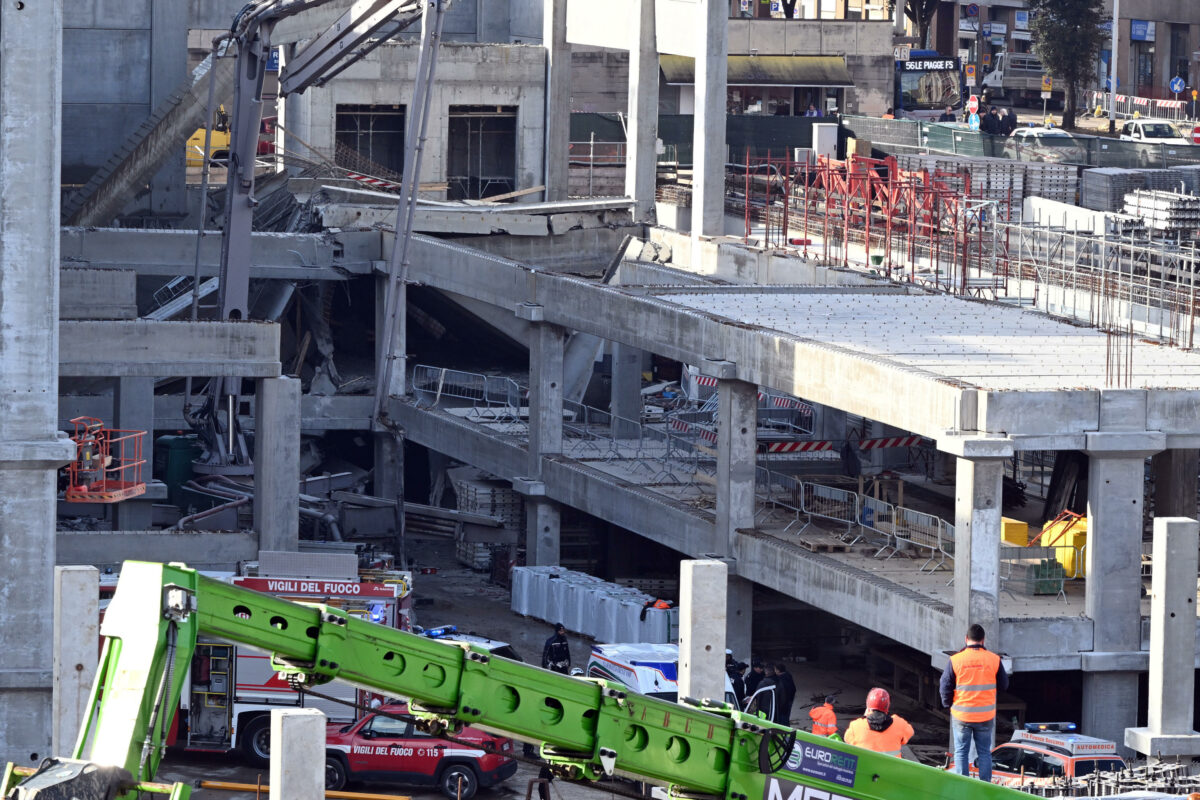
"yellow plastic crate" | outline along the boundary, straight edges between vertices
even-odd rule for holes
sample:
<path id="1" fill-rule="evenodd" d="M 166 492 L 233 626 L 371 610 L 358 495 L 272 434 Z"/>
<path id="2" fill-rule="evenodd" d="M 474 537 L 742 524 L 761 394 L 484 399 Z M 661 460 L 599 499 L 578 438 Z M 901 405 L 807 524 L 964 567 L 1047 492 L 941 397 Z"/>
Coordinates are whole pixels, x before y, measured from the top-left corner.
<path id="1" fill-rule="evenodd" d="M 1029 542 L 1029 532 L 1028 523 L 1018 520 L 1005 517 L 1002 517 L 1001 521 L 1002 527 L 1002 541 L 1013 545 L 1022 546 L 1027 546 Z"/>

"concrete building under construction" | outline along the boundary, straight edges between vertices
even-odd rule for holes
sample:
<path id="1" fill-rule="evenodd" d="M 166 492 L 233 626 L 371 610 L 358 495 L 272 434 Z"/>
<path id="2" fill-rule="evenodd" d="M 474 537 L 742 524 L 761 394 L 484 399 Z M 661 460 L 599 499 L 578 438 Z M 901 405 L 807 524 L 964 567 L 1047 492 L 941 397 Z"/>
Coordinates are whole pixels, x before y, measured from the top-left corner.
<path id="1" fill-rule="evenodd" d="M 925 686 L 975 622 L 1016 676 L 1005 713 L 1035 704 L 1078 715 L 1082 731 L 1125 744 L 1124 730 L 1141 724 L 1150 659 L 1149 526 L 1153 517 L 1197 517 L 1200 357 L 1193 352 L 1195 252 L 1158 231 L 1085 230 L 1073 197 L 1049 198 L 1079 174 L 1016 160 L 961 167 L 901 161 L 938 143 L 884 146 L 895 130 L 834 117 L 798 118 L 799 105 L 876 116 L 891 104 L 894 22 L 845 13 L 837 19 L 746 19 L 726 1 L 329 3 L 292 15 L 288 4 L 138 2 L 0 6 L 0 759 L 31 765 L 73 736 L 57 731 L 68 612 L 56 605 L 55 566 L 115 567 L 130 558 L 228 571 L 267 552 L 371 545 L 403 566 L 418 556 L 404 533 L 430 514 L 456 519 L 467 564 L 565 566 L 611 579 L 677 576 L 680 558 L 716 557 L 728 563 L 727 638 L 734 653 L 852 648 Z M 145 432 L 141 472 L 108 477 L 146 486 L 130 498 L 78 494 L 82 417 L 117 431 Z M 201 167 L 186 167 L 185 140 L 208 126 Z M 609 142 L 578 112 L 620 114 Z M 226 151 L 214 153 L 216 111 L 229 112 Z M 1195 203 L 1175 194 L 1161 210 L 1187 220 Z M 805 621 L 784 633 L 755 607 Z M 1018 517 L 1051 524 L 1043 538 L 1019 531 Z M 379 19 L 336 25 L 367 4 Z M 344 48 L 327 29 L 358 36 Z"/>

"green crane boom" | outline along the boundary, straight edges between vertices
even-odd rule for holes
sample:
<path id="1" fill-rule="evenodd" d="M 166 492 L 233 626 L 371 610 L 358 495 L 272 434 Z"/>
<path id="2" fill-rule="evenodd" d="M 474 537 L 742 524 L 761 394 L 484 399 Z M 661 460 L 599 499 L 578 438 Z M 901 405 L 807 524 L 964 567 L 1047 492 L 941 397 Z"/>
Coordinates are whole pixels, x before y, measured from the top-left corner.
<path id="1" fill-rule="evenodd" d="M 674 796 L 734 800 L 980 800 L 1028 797 L 1021 793 L 769 723 L 720 703 L 678 704 L 633 693 L 615 683 L 567 676 L 494 656 L 475 646 L 436 641 L 355 618 L 334 607 L 294 603 L 211 579 L 181 565 L 127 562 L 101 629 L 105 640 L 87 717 L 72 757 L 23 780 L 9 764 L 0 789 L 9 800 L 108 800 L 119 795 L 133 800 L 134 785 L 153 781 L 198 635 L 203 634 L 271 653 L 273 666 L 297 685 L 314 687 L 336 679 L 380 693 L 410 698 L 412 709 L 431 731 L 454 731 L 467 724 L 542 745 L 542 755 L 568 778 L 591 780 L 614 774 L 669 786 Z M 186 800 L 186 787 L 174 786 L 175 800 Z"/>

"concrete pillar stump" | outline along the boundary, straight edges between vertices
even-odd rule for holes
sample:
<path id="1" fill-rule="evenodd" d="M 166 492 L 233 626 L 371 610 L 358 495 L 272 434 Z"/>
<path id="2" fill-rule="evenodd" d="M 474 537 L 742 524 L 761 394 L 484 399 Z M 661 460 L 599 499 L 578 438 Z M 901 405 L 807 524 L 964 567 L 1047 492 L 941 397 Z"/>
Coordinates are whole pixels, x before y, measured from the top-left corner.
<path id="1" fill-rule="evenodd" d="M 681 562 L 678 691 L 680 698 L 686 697 L 724 701 L 725 681 L 726 618 L 724 607 L 712 600 L 726 595 L 729 568 L 725 562 L 717 560 L 685 560 Z"/>
<path id="2" fill-rule="evenodd" d="M 325 765 L 326 715 L 318 709 L 289 709 L 271 711 L 270 800 L 325 800 Z"/>

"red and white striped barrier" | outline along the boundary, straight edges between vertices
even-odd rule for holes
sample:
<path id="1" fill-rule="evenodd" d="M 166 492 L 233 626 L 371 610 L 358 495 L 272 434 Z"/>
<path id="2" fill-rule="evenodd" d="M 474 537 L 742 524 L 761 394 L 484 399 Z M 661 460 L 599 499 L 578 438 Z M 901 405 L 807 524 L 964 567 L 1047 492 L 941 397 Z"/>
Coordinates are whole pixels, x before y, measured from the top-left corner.
<path id="1" fill-rule="evenodd" d="M 373 187 L 393 191 L 397 191 L 401 189 L 400 184 L 374 177 L 353 172 L 347 172 L 346 177 L 360 182 Z"/>
<path id="2" fill-rule="evenodd" d="M 772 396 L 759 390 L 758 395 L 758 401 L 762 402 L 770 398 L 773 406 L 780 408 L 791 408 L 807 414 L 814 413 L 813 407 L 809 404 L 796 399 L 776 395 Z M 699 387 L 717 388 L 719 379 L 714 377 L 697 374 L 693 377 Z"/>
<path id="3" fill-rule="evenodd" d="M 818 441 L 771 442 L 767 444 L 766 452 L 773 453 L 814 452 L 832 450 L 836 442 L 826 440 Z M 922 436 L 903 436 L 861 440 L 857 444 L 860 451 L 880 449 L 917 446 L 926 441 Z"/>
<path id="4" fill-rule="evenodd" d="M 674 418 L 670 420 L 670 428 L 681 433 L 695 434 L 701 439 L 713 445 L 717 445 L 717 434 L 715 431 Z"/>

